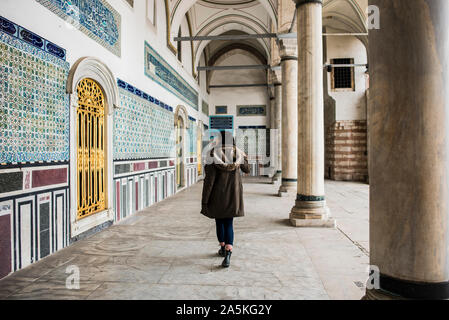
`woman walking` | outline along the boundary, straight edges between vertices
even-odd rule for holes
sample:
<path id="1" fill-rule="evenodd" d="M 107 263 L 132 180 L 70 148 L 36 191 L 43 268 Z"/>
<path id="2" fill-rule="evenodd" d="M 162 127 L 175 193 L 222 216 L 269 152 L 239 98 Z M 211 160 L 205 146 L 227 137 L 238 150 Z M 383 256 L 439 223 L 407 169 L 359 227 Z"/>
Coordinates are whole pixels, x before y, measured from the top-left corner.
<path id="1" fill-rule="evenodd" d="M 205 177 L 202 195 L 202 208 L 201 213 L 210 218 L 215 219 L 216 225 L 217 238 L 221 247 L 218 253 L 224 258 L 222 265 L 224 267 L 229 267 L 232 252 L 234 236 L 233 225 L 233 217 L 244 217 L 243 190 L 240 169 L 245 173 L 249 173 L 249 167 L 247 157 L 241 150 L 236 147 L 234 138 L 230 132 L 222 131 L 217 144 L 211 152 L 212 163 L 205 166 Z"/>

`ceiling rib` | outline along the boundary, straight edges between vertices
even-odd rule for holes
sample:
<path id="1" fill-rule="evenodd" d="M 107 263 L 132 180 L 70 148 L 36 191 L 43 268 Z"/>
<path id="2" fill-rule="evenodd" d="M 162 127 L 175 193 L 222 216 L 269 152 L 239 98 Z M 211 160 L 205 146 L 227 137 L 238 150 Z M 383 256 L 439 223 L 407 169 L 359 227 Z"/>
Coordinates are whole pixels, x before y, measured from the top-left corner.
<path id="1" fill-rule="evenodd" d="M 207 36 L 199 36 L 187 37 L 189 36 L 181 37 L 175 37 L 173 41 L 197 41 L 218 40 L 228 41 L 231 40 L 236 40 L 255 39 L 270 38 L 285 39 L 294 38 L 298 37 L 296 33 L 283 33 L 279 34 L 275 33 L 266 33 L 264 34 L 255 34 L 233 35 L 229 35 Z M 323 33 L 323 36 L 367 36 L 369 33 Z"/>
<path id="2" fill-rule="evenodd" d="M 238 84 L 220 85 L 210 85 L 209 88 L 228 88 L 247 87 L 274 87 L 274 85 L 272 84 L 265 83 L 263 84 Z"/>
<path id="3" fill-rule="evenodd" d="M 253 69 L 263 69 L 265 70 L 270 68 L 270 66 L 268 65 L 235 65 L 233 66 L 201 66 L 197 67 L 198 72 L 199 71 L 214 70 L 234 70 Z"/>

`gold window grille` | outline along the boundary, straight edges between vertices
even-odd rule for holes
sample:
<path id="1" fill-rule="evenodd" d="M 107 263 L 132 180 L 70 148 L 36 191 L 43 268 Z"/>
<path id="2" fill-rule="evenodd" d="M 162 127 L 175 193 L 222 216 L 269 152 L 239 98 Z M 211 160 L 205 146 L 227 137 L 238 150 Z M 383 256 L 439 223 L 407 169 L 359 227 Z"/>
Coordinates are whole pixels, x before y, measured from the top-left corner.
<path id="1" fill-rule="evenodd" d="M 106 156 L 105 151 L 105 101 L 103 92 L 101 88 L 94 80 L 86 78 L 80 81 L 77 87 L 77 91 L 78 97 L 76 134 L 77 140 L 77 220 L 105 210 L 106 206 L 106 177 L 105 160 Z"/>

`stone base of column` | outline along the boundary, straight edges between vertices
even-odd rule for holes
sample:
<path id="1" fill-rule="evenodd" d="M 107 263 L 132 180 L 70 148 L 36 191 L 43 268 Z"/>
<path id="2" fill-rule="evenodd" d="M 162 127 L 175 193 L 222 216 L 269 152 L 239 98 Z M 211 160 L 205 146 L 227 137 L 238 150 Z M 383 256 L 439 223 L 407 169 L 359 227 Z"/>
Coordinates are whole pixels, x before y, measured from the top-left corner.
<path id="1" fill-rule="evenodd" d="M 330 212 L 324 201 L 310 201 L 296 200 L 296 203 L 292 210 L 290 214 L 290 221 L 293 226 L 298 227 L 315 227 L 336 228 L 336 220 L 330 217 Z"/>
<path id="2" fill-rule="evenodd" d="M 283 179 L 282 180 L 282 184 L 279 189 L 278 192 L 278 196 L 280 197 L 291 196 L 297 193 L 297 182 L 290 181 L 288 182 Z"/>
<path id="3" fill-rule="evenodd" d="M 388 293 L 382 290 L 372 289 L 367 289 L 365 294 L 366 295 L 361 298 L 361 300 L 407 300 L 405 298 Z"/>
<path id="4" fill-rule="evenodd" d="M 282 171 L 276 171 L 272 178 L 272 184 L 274 184 L 280 181 L 281 177 Z"/>

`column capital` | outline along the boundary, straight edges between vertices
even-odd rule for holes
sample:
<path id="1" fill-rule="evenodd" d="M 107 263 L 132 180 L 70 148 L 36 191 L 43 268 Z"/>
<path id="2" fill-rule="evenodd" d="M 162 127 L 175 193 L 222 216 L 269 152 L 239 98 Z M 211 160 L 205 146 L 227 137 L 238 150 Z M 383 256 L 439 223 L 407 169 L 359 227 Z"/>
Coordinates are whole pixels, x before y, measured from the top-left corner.
<path id="1" fill-rule="evenodd" d="M 279 41 L 279 42 L 281 61 L 290 60 L 288 59 L 293 59 L 297 60 L 298 54 L 297 43 L 297 39 L 283 39 Z"/>
<path id="2" fill-rule="evenodd" d="M 280 85 L 281 85 L 282 81 L 282 70 L 280 69 L 275 69 L 277 70 L 272 70 L 272 75 L 271 73 L 273 83 L 275 86 Z"/>
<path id="3" fill-rule="evenodd" d="M 292 1 L 296 4 L 296 8 L 297 8 L 303 5 L 311 3 L 323 4 L 323 0 L 294 0 Z"/>

